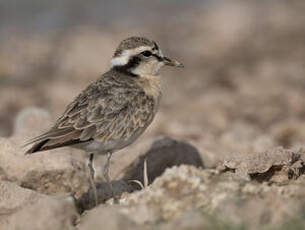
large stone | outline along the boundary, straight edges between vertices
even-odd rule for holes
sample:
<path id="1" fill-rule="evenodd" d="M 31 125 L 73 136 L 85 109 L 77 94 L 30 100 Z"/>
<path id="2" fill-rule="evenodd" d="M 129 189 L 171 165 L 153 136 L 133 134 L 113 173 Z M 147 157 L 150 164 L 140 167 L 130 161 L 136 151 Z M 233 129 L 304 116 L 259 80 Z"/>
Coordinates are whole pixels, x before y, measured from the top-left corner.
<path id="1" fill-rule="evenodd" d="M 89 211 L 83 216 L 81 221 L 78 227 L 79 230 L 93 230 L 97 229 L 118 230 L 122 230 L 120 229 L 129 230 L 138 230 L 143 229 L 138 226 L 126 216 L 120 213 L 118 209 L 113 207 L 108 207 L 101 206 Z"/>
<path id="2" fill-rule="evenodd" d="M 261 182 L 265 181 L 281 183 L 287 183 L 290 179 L 297 178 L 304 173 L 305 169 L 305 164 L 304 160 L 305 158 L 305 154 L 304 150 L 294 151 L 288 149 L 284 149 L 280 147 L 276 148 L 262 152 L 255 153 L 247 155 L 237 155 L 233 157 L 226 159 L 223 164 L 224 170 L 232 170 L 240 177 L 248 180 L 253 179 Z"/>
<path id="3" fill-rule="evenodd" d="M 0 181 L 0 229 L 6 229 L 5 227 L 6 225 L 7 227 L 8 217 L 17 211 L 24 206 L 32 202 L 34 202 L 41 198 L 45 197 L 45 196 L 28 189 L 23 188 L 13 183 L 6 181 Z"/>
<path id="4" fill-rule="evenodd" d="M 114 193 L 114 195 L 118 198 L 124 193 L 129 193 L 133 191 L 134 191 L 134 189 L 132 185 L 122 180 L 118 180 L 114 181 L 111 181 L 112 188 L 112 192 L 108 183 L 104 182 L 96 183 L 96 187 L 98 202 L 98 204 L 103 203 L 112 198 Z M 85 210 L 91 209 L 95 207 L 96 206 L 94 194 L 92 187 L 87 191 L 89 192 L 84 193 L 77 199 L 76 200 L 76 205 L 79 211 L 79 212 L 83 212 Z"/>
<path id="5" fill-rule="evenodd" d="M 29 155 L 25 155 L 26 149 L 21 147 L 24 142 L 37 134 L 33 135 L 33 133 L 42 132 L 43 124 L 50 123 L 48 120 L 48 115 L 45 111 L 37 109 L 27 109 L 18 115 L 15 127 L 15 135 L 11 138 L 0 138 L 0 168 L 1 168 L 6 179 L 13 181 L 24 187 L 48 194 L 54 193 L 73 192 L 77 196 L 88 190 L 87 168 L 83 152 L 69 148 L 63 148 L 41 152 Z"/>
<path id="6" fill-rule="evenodd" d="M 7 230 L 20 230 L 18 229 L 27 230 L 64 230 L 75 230 L 74 225 L 75 226 L 78 215 L 75 208 L 73 200 L 70 198 L 54 198 L 49 197 L 40 199 L 36 202 L 25 206 L 20 210 L 14 214 L 9 218 Z"/>
<path id="7" fill-rule="evenodd" d="M 196 167 L 204 168 L 204 165 L 200 155 L 197 149 L 189 143 L 172 139 L 168 137 L 164 137 L 152 143 L 150 149 L 144 154 L 140 156 L 130 165 L 125 169 L 125 172 L 122 178 L 126 182 L 134 180 L 138 181 L 144 184 L 144 163 L 146 160 L 147 166 L 147 171 L 148 183 L 150 184 L 158 177 L 168 168 L 175 166 L 186 165 L 192 165 Z M 136 183 L 132 183 L 137 187 L 139 188 Z"/>
<path id="8" fill-rule="evenodd" d="M 180 217 L 170 222 L 168 222 L 163 224 L 160 229 L 163 230 L 173 230 L 177 229 L 182 230 L 193 230 L 214 229 L 218 229 L 217 224 L 219 228 L 220 225 L 216 223 L 217 219 L 215 217 L 214 219 L 211 217 L 205 214 L 200 210 L 191 210 L 186 212 Z"/>
<path id="9" fill-rule="evenodd" d="M 151 148 L 147 150 L 145 154 L 141 155 L 124 170 L 122 174 L 121 179 L 112 181 L 112 185 L 114 193 L 118 198 L 125 192 L 131 192 L 141 188 L 140 184 L 145 185 L 143 177 L 146 172 L 144 172 L 144 162 L 147 161 L 147 168 L 148 184 L 150 184 L 168 168 L 181 165 L 191 165 L 203 168 L 204 166 L 200 155 L 195 147 L 185 142 L 176 140 L 166 137 L 155 141 L 151 146 Z M 80 210 L 84 210 L 92 208 L 95 206 L 95 202 L 92 189 L 91 188 L 88 192 L 83 194 L 77 201 L 77 205 Z M 99 204 L 112 197 L 112 194 L 106 182 L 96 183 Z"/>
<path id="10" fill-rule="evenodd" d="M 121 210 L 138 223 L 141 224 L 148 222 L 154 222 L 158 220 L 170 220 L 179 216 L 184 212 L 192 207 L 200 206 L 207 201 L 203 192 L 207 190 L 207 180 L 210 176 L 210 173 L 191 166 L 183 165 L 179 167 L 175 166 L 172 168 L 166 170 L 164 174 L 156 179 L 152 184 L 152 185 L 139 192 L 134 193 L 121 200 L 121 203 L 127 206 Z"/>
<path id="11" fill-rule="evenodd" d="M 244 223 L 256 229 L 260 226 L 271 225 L 279 225 L 293 217 L 299 217 L 305 202 L 305 193 L 303 188 L 305 184 L 305 178 L 303 174 L 283 187 L 276 184 L 258 183 L 255 181 L 242 181 L 237 177 L 233 171 L 202 170 L 191 166 L 181 166 L 168 169 L 148 187 L 138 192 L 131 194 L 120 200 L 122 212 L 128 215 L 132 220 L 141 225 L 158 223 L 163 221 L 169 223 L 173 221 L 177 224 L 182 221 L 178 220 L 183 217 L 184 213 L 196 209 L 215 217 L 219 222 L 228 223 L 232 223 L 233 225 L 240 226 Z M 197 227 L 206 222 L 202 222 L 194 223 Z M 185 225 L 192 225 L 186 221 Z M 194 221 L 198 219 L 195 214 Z M 169 224 L 166 229 L 171 229 Z"/>
<path id="12" fill-rule="evenodd" d="M 87 180 L 85 161 L 76 157 L 71 149 L 64 149 L 48 151 L 31 155 L 24 155 L 24 152 L 13 139 L 0 138 L 0 146 L 3 146 L 0 150 L 0 166 L 3 170 L 8 180 L 16 182 L 24 187 L 32 189 L 41 192 L 50 194 L 51 193 L 55 193 L 72 192 L 81 193 L 87 190 L 88 183 Z"/>

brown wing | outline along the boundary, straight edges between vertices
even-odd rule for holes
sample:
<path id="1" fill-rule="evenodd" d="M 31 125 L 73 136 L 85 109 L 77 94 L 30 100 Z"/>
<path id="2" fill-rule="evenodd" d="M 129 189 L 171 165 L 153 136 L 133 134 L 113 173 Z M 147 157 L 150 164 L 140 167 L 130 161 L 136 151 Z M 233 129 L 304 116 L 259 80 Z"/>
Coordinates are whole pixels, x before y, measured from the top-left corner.
<path id="1" fill-rule="evenodd" d="M 96 134 L 94 138 L 98 141 L 103 142 L 120 140 L 127 141 L 135 135 L 142 133 L 151 122 L 155 114 L 155 108 L 156 104 L 152 98 L 145 95 L 143 91 L 131 97 L 127 104 L 119 110 L 114 113 L 110 113 L 106 115 L 97 123 L 96 128 L 97 129 Z"/>
<path id="2" fill-rule="evenodd" d="M 114 139 L 127 139 L 135 132 L 144 127 L 152 121 L 154 104 L 153 100 L 146 96 L 139 88 L 121 85 L 109 84 L 106 82 L 97 81 L 80 94 L 67 108 L 63 115 L 59 118 L 54 127 L 49 131 L 31 140 L 28 144 L 34 144 L 34 146 L 26 152 L 29 153 L 71 145 L 91 141 L 94 137 L 101 141 L 108 141 Z"/>

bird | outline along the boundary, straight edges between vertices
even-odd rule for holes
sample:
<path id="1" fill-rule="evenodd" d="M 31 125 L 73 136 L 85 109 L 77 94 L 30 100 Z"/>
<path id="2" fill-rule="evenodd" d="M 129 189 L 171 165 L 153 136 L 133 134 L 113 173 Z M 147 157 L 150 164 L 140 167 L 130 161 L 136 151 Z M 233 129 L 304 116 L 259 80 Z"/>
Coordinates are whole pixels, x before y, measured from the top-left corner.
<path id="1" fill-rule="evenodd" d="M 116 49 L 110 62 L 111 66 L 109 70 L 103 74 L 96 80 L 87 86 L 66 108 L 64 112 L 55 123 L 53 127 L 46 132 L 28 141 L 25 145 L 33 145 L 25 153 L 30 154 L 62 147 L 69 146 L 83 150 L 90 154 L 88 167 L 89 167 L 91 185 L 93 189 L 96 205 L 98 201 L 94 180 L 94 169 L 92 164 L 94 155 L 98 154 L 107 155 L 107 160 L 104 166 L 104 170 L 103 175 L 113 192 L 110 181 L 109 174 L 109 166 L 111 157 L 113 153 L 131 144 L 143 133 L 153 120 L 158 110 L 162 94 L 161 89 L 161 84 L 160 69 L 164 66 L 184 67 L 182 63 L 164 56 L 156 42 L 145 37 L 133 36 L 123 40 Z"/>

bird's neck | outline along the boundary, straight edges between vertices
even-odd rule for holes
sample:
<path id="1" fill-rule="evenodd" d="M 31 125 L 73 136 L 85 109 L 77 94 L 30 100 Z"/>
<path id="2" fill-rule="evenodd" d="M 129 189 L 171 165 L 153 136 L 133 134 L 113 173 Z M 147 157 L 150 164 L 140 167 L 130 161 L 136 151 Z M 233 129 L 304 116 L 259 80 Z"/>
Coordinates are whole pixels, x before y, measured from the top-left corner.
<path id="1" fill-rule="evenodd" d="M 114 71 L 122 73 L 128 75 L 132 77 L 137 77 L 139 76 L 131 72 L 129 68 L 127 68 L 124 66 L 115 66 L 111 68 L 113 69 L 111 70 L 115 70 Z"/>
<path id="2" fill-rule="evenodd" d="M 119 74 L 119 75 L 115 75 L 118 81 L 120 79 L 126 82 L 126 78 L 129 78 L 129 81 L 132 82 L 136 83 L 136 85 L 144 91 L 147 95 L 152 97 L 156 100 L 160 100 L 161 94 L 161 80 L 159 75 L 135 75 L 123 69 L 113 68 L 110 70 L 113 71 Z M 117 78 L 120 74 L 124 74 L 119 78 Z"/>
<path id="3" fill-rule="evenodd" d="M 143 89 L 146 94 L 153 97 L 155 100 L 159 100 L 161 96 L 161 85 L 160 76 L 156 75 L 142 75 L 144 76 L 140 76 L 137 78 L 135 80 L 139 87 Z"/>

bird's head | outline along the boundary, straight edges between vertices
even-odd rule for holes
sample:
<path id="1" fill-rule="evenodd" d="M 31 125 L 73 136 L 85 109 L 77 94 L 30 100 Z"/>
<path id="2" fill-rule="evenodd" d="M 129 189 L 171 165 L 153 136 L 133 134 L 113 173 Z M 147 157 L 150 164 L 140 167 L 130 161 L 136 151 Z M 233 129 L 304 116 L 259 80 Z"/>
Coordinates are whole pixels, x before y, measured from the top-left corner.
<path id="1" fill-rule="evenodd" d="M 122 41 L 116 50 L 112 59 L 111 60 L 111 67 L 137 76 L 150 75 L 158 75 L 161 67 L 165 65 L 179 67 L 183 67 L 183 65 L 177 61 L 164 56 L 159 46 L 155 42 L 143 37 L 131 37 Z"/>

